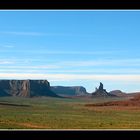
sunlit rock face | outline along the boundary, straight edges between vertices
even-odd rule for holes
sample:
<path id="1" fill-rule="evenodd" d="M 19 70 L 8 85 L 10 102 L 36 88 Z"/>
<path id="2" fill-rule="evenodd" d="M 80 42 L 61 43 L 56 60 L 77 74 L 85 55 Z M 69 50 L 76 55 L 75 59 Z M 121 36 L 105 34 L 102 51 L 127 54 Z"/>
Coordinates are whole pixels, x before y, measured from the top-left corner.
<path id="1" fill-rule="evenodd" d="M 51 91 L 50 87 L 50 83 L 46 80 L 0 80 L 0 96 L 20 96 L 25 97 L 42 96 L 46 96 L 59 97 L 52 91 Z"/>

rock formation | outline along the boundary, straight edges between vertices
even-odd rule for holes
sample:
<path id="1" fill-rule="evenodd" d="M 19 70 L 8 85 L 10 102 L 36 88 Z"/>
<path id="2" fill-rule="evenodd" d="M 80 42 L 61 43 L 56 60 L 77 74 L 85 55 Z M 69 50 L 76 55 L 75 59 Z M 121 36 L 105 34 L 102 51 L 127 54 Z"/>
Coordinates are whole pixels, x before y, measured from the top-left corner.
<path id="1" fill-rule="evenodd" d="M 61 95 L 72 96 L 81 96 L 89 94 L 87 93 L 85 88 L 81 86 L 73 86 L 69 87 L 61 86 L 51 86 L 51 90 L 57 94 Z"/>
<path id="2" fill-rule="evenodd" d="M 103 85 L 100 81 L 100 85 L 98 89 L 97 87 L 95 90 L 96 91 L 92 93 L 92 96 L 101 97 L 114 96 L 116 95 L 113 95 L 107 92 L 106 89 L 103 88 Z"/>
<path id="3" fill-rule="evenodd" d="M 52 91 L 51 91 L 49 82 L 46 80 L 0 80 L 0 96 L 20 96 L 25 97 L 42 96 L 47 96 L 58 97 L 58 95 L 57 95 Z"/>

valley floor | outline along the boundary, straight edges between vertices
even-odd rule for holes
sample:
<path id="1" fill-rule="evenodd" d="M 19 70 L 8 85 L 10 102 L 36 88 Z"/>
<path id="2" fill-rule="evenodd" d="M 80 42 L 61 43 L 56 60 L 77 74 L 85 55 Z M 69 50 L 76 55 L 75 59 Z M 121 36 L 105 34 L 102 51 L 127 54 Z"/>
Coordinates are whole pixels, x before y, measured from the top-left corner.
<path id="1" fill-rule="evenodd" d="M 0 97 L 0 129 L 140 129 L 140 106 L 134 106 L 130 107 L 126 106 L 86 106 L 86 104 L 94 103 L 98 103 L 115 100 L 121 100 L 118 98 L 104 98 L 96 99 L 90 98 L 82 99 L 75 98 L 71 99 L 63 98 L 39 97 L 35 98 L 7 97 Z"/>

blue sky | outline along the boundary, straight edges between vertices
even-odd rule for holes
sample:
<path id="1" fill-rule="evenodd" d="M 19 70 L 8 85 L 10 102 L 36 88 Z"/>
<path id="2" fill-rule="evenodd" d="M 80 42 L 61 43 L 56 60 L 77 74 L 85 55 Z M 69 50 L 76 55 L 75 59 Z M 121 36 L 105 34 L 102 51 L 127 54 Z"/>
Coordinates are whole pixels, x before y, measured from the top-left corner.
<path id="1" fill-rule="evenodd" d="M 0 11 L 0 79 L 47 79 L 51 85 L 78 86 L 82 86 L 86 87 L 87 91 L 90 92 L 94 91 L 101 81 L 102 81 L 107 91 L 119 89 L 125 92 L 140 91 L 140 17 L 140 11 L 110 11 L 103 11 L 105 10 L 97 11 L 88 11 L 84 10 L 76 11 L 61 10 L 23 11 L 18 10 L 16 11 Z"/>

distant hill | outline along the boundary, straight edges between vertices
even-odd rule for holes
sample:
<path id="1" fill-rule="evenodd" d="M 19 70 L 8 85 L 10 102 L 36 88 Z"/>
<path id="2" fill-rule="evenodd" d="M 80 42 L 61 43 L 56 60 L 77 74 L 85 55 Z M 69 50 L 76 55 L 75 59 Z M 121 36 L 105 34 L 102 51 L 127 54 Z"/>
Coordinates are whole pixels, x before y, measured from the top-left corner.
<path id="1" fill-rule="evenodd" d="M 14 96 L 29 97 L 40 96 L 44 96 L 59 97 L 59 96 L 52 91 L 51 91 L 50 87 L 50 83 L 46 80 L 0 80 L 0 96 Z"/>
<path id="2" fill-rule="evenodd" d="M 140 95 L 140 92 L 135 92 L 131 93 L 127 93 L 127 94 L 129 97 L 133 97 L 139 95 Z"/>
<path id="3" fill-rule="evenodd" d="M 88 94 L 85 88 L 81 86 L 51 86 L 51 90 L 55 93 L 62 96 L 83 96 L 88 95 Z"/>
<path id="4" fill-rule="evenodd" d="M 115 95 L 119 97 L 128 97 L 132 98 L 138 95 L 140 95 L 140 92 L 127 93 L 123 92 L 120 90 L 112 90 L 114 91 L 110 91 L 109 93 Z"/>
<path id="5" fill-rule="evenodd" d="M 131 94 L 131 98 L 127 98 L 127 101 L 126 99 L 121 101 L 112 101 L 100 103 L 90 104 L 86 104 L 86 106 L 138 106 L 139 108 L 140 104 L 140 94 L 135 94 L 133 97 Z"/>
<path id="6" fill-rule="evenodd" d="M 126 93 L 121 91 L 122 90 L 112 90 L 114 91 L 110 91 L 109 93 L 116 96 L 121 97 L 127 97 L 129 95 L 127 94 Z"/>

